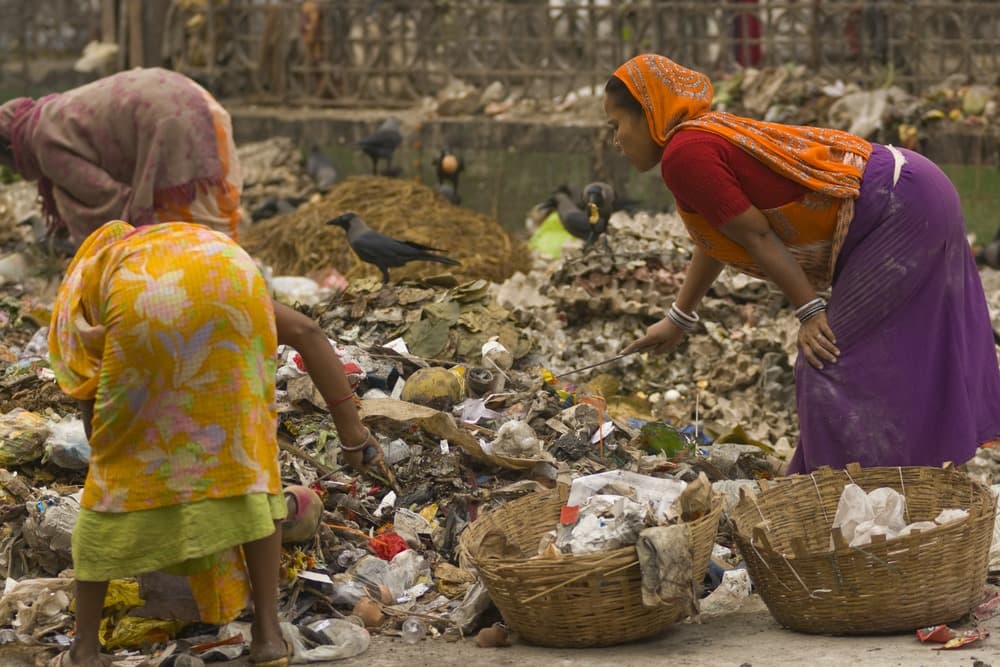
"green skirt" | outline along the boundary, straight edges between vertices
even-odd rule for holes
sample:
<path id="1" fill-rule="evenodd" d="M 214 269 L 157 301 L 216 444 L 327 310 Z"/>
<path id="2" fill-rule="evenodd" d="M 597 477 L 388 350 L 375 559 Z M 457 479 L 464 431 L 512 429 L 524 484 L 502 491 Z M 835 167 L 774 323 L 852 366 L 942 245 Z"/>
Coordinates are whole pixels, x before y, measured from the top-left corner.
<path id="1" fill-rule="evenodd" d="M 274 522 L 286 518 L 287 512 L 284 496 L 260 493 L 223 499 L 214 499 L 150 510 L 120 513 L 110 513 L 81 509 L 72 535 L 72 552 L 75 578 L 82 581 L 105 581 L 160 570 L 186 575 L 204 571 L 214 564 L 219 553 L 233 547 L 267 537 L 275 530 Z"/>

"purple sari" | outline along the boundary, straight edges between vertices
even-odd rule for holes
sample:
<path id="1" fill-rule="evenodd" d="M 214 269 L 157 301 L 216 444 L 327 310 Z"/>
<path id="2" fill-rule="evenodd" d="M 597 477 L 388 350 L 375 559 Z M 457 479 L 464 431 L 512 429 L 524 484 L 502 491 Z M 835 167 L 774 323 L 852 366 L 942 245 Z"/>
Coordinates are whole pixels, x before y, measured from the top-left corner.
<path id="1" fill-rule="evenodd" d="M 1000 436 L 1000 372 L 983 287 L 968 244 L 959 198 L 951 182 L 936 165 L 918 153 L 896 148 L 905 159 L 894 185 L 896 162 L 890 149 L 874 144 L 846 240 L 838 257 L 827 315 L 841 353 L 837 364 L 814 370 L 800 353 L 795 370 L 800 439 L 788 472 L 803 473 L 824 465 L 841 468 L 854 461 L 866 466 L 938 466 L 949 460 L 960 465 L 973 457 L 978 445 Z"/>

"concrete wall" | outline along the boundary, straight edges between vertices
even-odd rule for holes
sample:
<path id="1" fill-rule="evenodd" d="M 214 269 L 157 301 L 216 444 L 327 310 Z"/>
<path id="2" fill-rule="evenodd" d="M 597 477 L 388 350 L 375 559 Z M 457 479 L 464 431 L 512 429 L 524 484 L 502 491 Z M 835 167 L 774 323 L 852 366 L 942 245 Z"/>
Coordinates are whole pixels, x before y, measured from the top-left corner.
<path id="1" fill-rule="evenodd" d="M 288 135 L 305 150 L 317 144 L 333 158 L 341 176 L 371 173 L 371 163 L 357 147 L 357 141 L 375 129 L 387 115 L 396 115 L 403 121 L 404 141 L 394 162 L 403 168 L 403 176 L 431 184 L 437 182 L 430 161 L 444 143 L 451 145 L 467 162 L 459 187 L 464 205 L 497 218 L 510 232 L 523 233 L 525 214 L 531 206 L 545 199 L 554 188 L 563 183 L 578 188 L 595 179 L 613 183 L 621 195 L 640 200 L 644 209 L 665 210 L 673 206 L 673 198 L 663 185 L 657 169 L 639 175 L 611 146 L 602 121 L 542 117 L 520 120 L 498 120 L 482 116 L 425 119 L 413 111 L 318 109 L 230 106 L 237 143 Z M 965 201 L 969 226 L 982 235 L 1000 224 L 994 211 L 1000 210 L 1000 145 L 995 132 L 973 129 L 958 131 L 953 129 L 927 134 L 921 150 L 941 165 L 966 165 L 962 179 L 949 170 Z"/>
<path id="2" fill-rule="evenodd" d="M 237 144 L 281 135 L 290 137 L 305 150 L 316 144 L 332 157 L 341 176 L 371 173 L 371 162 L 357 147 L 358 140 L 375 129 L 384 118 L 392 113 L 403 120 L 404 141 L 393 163 L 403 168 L 403 178 L 414 178 L 432 186 L 437 181 L 430 161 L 444 144 L 450 145 L 466 162 L 459 189 L 464 205 L 497 218 L 511 233 L 523 232 L 527 209 L 546 198 L 561 183 L 579 189 L 592 180 L 605 180 L 614 184 L 621 195 L 642 200 L 643 208 L 662 210 L 672 206 L 672 197 L 664 187 L 657 171 L 638 175 L 605 137 L 604 123 L 586 122 L 500 121 L 484 117 L 422 120 L 398 111 L 311 110 L 231 107 Z"/>

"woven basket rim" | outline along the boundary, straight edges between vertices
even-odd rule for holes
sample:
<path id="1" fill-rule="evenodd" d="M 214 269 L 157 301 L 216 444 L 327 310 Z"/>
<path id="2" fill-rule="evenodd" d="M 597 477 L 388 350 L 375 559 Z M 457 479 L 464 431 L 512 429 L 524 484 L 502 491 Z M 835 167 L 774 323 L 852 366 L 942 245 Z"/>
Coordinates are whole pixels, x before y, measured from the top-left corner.
<path id="1" fill-rule="evenodd" d="M 470 529 L 478 522 L 486 519 L 496 511 L 515 511 L 514 503 L 527 499 L 538 500 L 537 495 L 529 494 L 504 504 L 491 512 L 481 516 L 467 526 L 459 537 L 459 546 L 477 569 L 482 569 L 482 564 L 489 564 L 488 568 L 518 567 L 527 564 L 550 564 L 559 563 L 566 566 L 590 566 L 596 563 L 613 559 L 630 554 L 637 559 L 635 544 L 627 545 L 618 548 L 578 554 L 568 554 L 562 553 L 542 559 L 536 555 L 519 558 L 478 558 L 473 547 L 467 543 L 467 537 L 470 533 Z M 685 525 L 694 526 L 709 520 L 719 521 L 719 517 L 724 509 L 725 495 L 713 491 L 711 508 L 706 514 L 690 522 L 685 522 Z M 561 489 L 553 489 L 548 491 L 535 493 L 552 497 L 560 493 Z"/>
<path id="2" fill-rule="evenodd" d="M 845 485 L 855 483 L 854 476 L 864 477 L 877 476 L 889 470 L 898 470 L 900 475 L 918 471 L 922 474 L 960 476 L 974 491 L 978 499 L 961 508 L 969 513 L 960 519 L 903 536 L 853 547 L 849 546 L 793 555 L 799 560 L 810 557 L 825 558 L 864 551 L 879 550 L 884 544 L 894 549 L 911 548 L 930 539 L 937 539 L 965 529 L 967 524 L 981 516 L 985 512 L 992 511 L 992 492 L 985 486 L 953 467 L 902 466 L 884 467 L 836 469 L 824 467 L 811 473 L 791 475 L 766 484 L 757 494 L 748 493 L 741 489 L 739 501 L 730 512 L 730 518 L 735 534 L 750 543 L 758 552 L 790 557 L 792 555 L 758 543 L 754 540 L 753 531 L 743 520 L 745 515 L 750 516 L 756 509 L 756 517 L 765 522 L 771 520 L 763 515 L 760 505 L 773 496 L 782 496 L 793 486 L 808 484 L 807 480 L 820 481 L 824 478 L 834 478 L 836 482 L 846 475 Z"/>

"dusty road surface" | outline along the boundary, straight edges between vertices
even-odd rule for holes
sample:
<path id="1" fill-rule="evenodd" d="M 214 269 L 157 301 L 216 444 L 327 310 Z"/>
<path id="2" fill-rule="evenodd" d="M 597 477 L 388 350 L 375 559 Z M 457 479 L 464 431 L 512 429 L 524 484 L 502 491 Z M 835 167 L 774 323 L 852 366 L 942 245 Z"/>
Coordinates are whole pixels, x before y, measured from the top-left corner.
<path id="1" fill-rule="evenodd" d="M 488 665 L 513 666 L 575 667 L 668 665 L 672 666 L 769 667 L 774 665 L 835 666 L 859 665 L 916 667 L 937 665 L 975 667 L 1000 667 L 1000 615 L 986 621 L 982 625 L 991 631 L 992 637 L 963 649 L 944 651 L 932 649 L 933 644 L 921 644 L 912 633 L 884 636 L 852 637 L 831 637 L 800 634 L 785 630 L 778 626 L 755 595 L 739 612 L 704 618 L 702 624 L 678 624 L 658 639 L 601 649 L 554 649 L 517 644 L 503 649 L 479 649 L 471 639 L 449 644 L 440 639 L 422 641 L 415 645 L 407 645 L 395 638 L 375 637 L 368 651 L 357 658 L 326 665 L 365 665 L 369 667 L 419 667 Z"/>

